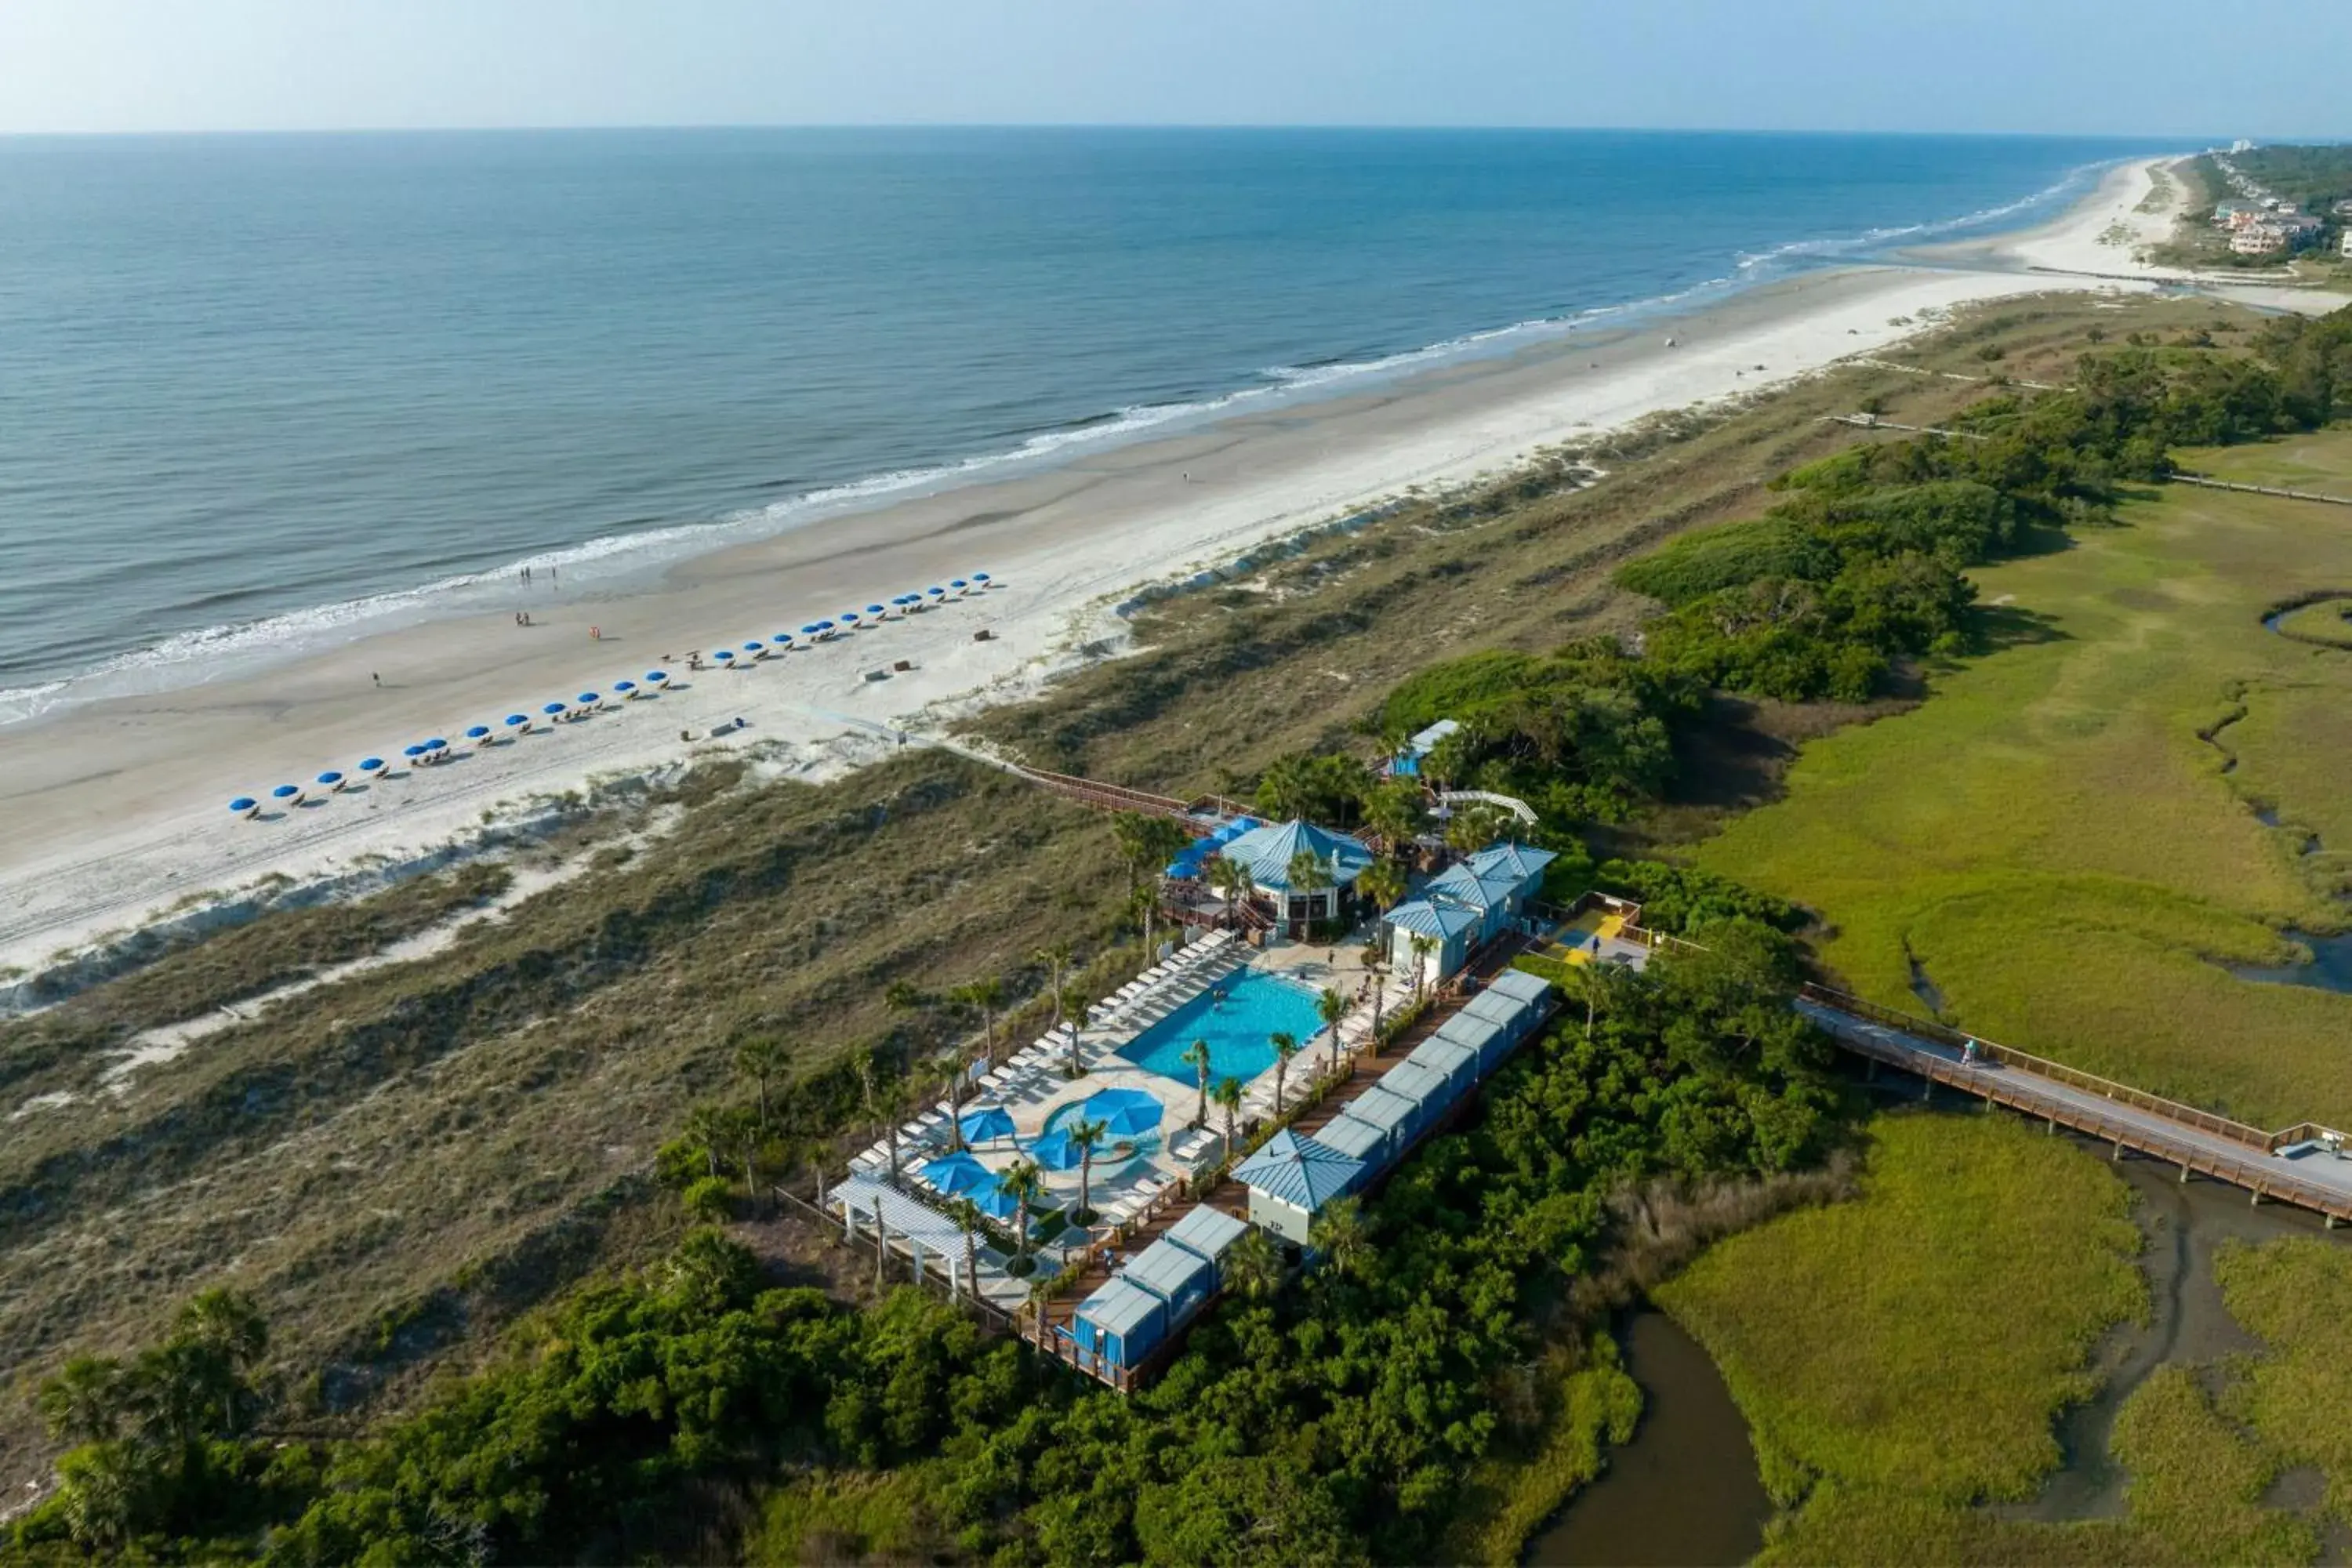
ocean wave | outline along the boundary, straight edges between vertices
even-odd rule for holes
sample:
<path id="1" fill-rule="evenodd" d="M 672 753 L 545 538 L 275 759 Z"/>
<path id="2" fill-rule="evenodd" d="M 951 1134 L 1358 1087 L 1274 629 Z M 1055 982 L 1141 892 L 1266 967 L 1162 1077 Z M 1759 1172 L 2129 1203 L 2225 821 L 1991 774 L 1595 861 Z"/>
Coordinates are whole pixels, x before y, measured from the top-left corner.
<path id="1" fill-rule="evenodd" d="M 934 465 L 885 471 L 708 520 L 632 529 L 524 555 L 500 565 L 295 611 L 183 632 L 60 679 L 0 689 L 0 724 L 19 722 L 79 702 L 168 689 L 318 651 L 409 624 L 509 605 L 521 574 L 571 571 L 571 580 L 607 585 L 726 545 L 768 537 L 856 510 L 1065 460 L 1077 450 L 1119 445 L 1252 407 L 1330 395 L 1336 389 L 1510 351 L 1603 323 L 1630 323 L 1757 285 L 1783 268 L 1866 253 L 1891 243 L 1989 226 L 2060 200 L 2115 163 L 2087 163 L 2032 195 L 1957 217 L 1793 241 L 1738 257 L 1734 271 L 1659 294 L 1470 331 L 1422 346 L 1357 360 L 1264 367 L 1249 384 L 1210 397 L 1117 407 L 1085 420 L 1027 435 L 1010 446 Z"/>

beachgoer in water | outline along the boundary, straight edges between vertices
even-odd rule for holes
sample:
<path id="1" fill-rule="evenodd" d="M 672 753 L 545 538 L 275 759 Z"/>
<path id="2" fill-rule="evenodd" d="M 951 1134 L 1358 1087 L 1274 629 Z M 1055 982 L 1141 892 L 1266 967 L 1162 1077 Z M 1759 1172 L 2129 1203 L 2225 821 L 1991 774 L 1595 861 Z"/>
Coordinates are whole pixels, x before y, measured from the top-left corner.
<path id="1" fill-rule="evenodd" d="M 601 626 L 592 625 L 591 631 L 592 640 L 601 640 Z"/>
<path id="2" fill-rule="evenodd" d="M 531 570 L 527 565 L 521 569 L 521 578 L 527 584 L 531 581 Z"/>

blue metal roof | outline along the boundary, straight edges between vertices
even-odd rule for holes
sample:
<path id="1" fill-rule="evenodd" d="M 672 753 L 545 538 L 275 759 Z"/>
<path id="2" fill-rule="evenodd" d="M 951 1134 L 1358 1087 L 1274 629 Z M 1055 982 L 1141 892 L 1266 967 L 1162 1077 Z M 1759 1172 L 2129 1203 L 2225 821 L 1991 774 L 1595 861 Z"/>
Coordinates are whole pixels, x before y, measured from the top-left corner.
<path id="1" fill-rule="evenodd" d="M 1164 1234 L 1162 1239 L 1174 1242 L 1195 1254 L 1215 1262 L 1248 1228 L 1247 1222 L 1202 1203 L 1183 1216 Z"/>
<path id="2" fill-rule="evenodd" d="M 1357 839 L 1318 828 L 1299 819 L 1286 824 L 1258 826 L 1228 842 L 1221 851 L 1225 858 L 1247 868 L 1258 889 L 1275 894 L 1287 893 L 1290 861 L 1301 850 L 1310 851 L 1322 865 L 1336 887 L 1349 886 L 1374 861 L 1371 852 Z"/>
<path id="3" fill-rule="evenodd" d="M 1404 1127 L 1421 1114 L 1422 1108 L 1412 1100 L 1375 1085 L 1348 1105 L 1347 1116 L 1392 1133 Z"/>
<path id="4" fill-rule="evenodd" d="M 1433 1114 L 1450 1105 L 1457 1093 L 1455 1086 L 1442 1073 L 1408 1059 L 1392 1066 L 1381 1078 L 1381 1088 L 1421 1105 L 1424 1113 Z"/>
<path id="5" fill-rule="evenodd" d="M 1466 1009 L 1446 1021 L 1431 1037 L 1431 1041 L 1444 1041 L 1469 1050 L 1482 1057 L 1500 1039 L 1507 1038 L 1510 1031 L 1491 1018 L 1479 1016 Z"/>
<path id="6" fill-rule="evenodd" d="M 1466 1087 L 1476 1080 L 1479 1054 L 1477 1047 L 1449 1039 L 1440 1031 L 1413 1048 L 1405 1058 L 1407 1063 L 1423 1066 L 1442 1075 L 1458 1087 Z"/>
<path id="7" fill-rule="evenodd" d="M 1146 1289 L 1171 1304 L 1171 1325 L 1188 1316 L 1193 1306 L 1215 1286 L 1215 1270 L 1207 1259 L 1162 1239 L 1150 1245 L 1126 1265 L 1118 1278 Z"/>
<path id="8" fill-rule="evenodd" d="M 1286 1129 L 1242 1163 L 1232 1173 L 1253 1189 L 1312 1213 L 1349 1191 L 1366 1171 L 1363 1162 Z"/>
<path id="9" fill-rule="evenodd" d="M 1539 1005 L 1549 999 L 1552 988 L 1550 983 L 1538 976 L 1522 970 L 1511 969 L 1498 973 L 1488 984 L 1486 991 Z"/>
<path id="10" fill-rule="evenodd" d="M 1425 898 L 1398 904 L 1388 911 L 1385 918 L 1391 925 L 1411 932 L 1444 941 L 1475 927 L 1479 920 L 1478 912 L 1459 904 L 1433 902 Z"/>
<path id="11" fill-rule="evenodd" d="M 1535 1004 L 1490 988 L 1473 997 L 1457 1016 L 1482 1020 L 1513 1031 L 1523 1028 L 1531 1019 L 1536 1010 Z"/>
<path id="12" fill-rule="evenodd" d="M 1358 1119 L 1351 1114 L 1343 1113 L 1318 1131 L 1315 1136 L 1328 1146 L 1357 1159 L 1371 1163 L 1385 1152 L 1391 1131 Z"/>
<path id="13" fill-rule="evenodd" d="M 1555 852 L 1513 842 L 1505 842 L 1491 846 L 1470 858 L 1467 863 L 1481 878 L 1500 873 L 1520 882 L 1538 875 L 1559 857 Z"/>
<path id="14" fill-rule="evenodd" d="M 1454 866 L 1425 883 L 1423 894 L 1434 900 L 1452 900 L 1483 911 L 1506 902 L 1519 893 L 1519 879 L 1499 872 L 1482 874 L 1473 869 L 1467 862 Z"/>
<path id="15" fill-rule="evenodd" d="M 1120 1277 L 1107 1282 L 1077 1307 L 1076 1314 L 1101 1331 L 1126 1339 L 1141 1328 L 1158 1329 L 1164 1325 L 1165 1302 L 1161 1299 Z"/>

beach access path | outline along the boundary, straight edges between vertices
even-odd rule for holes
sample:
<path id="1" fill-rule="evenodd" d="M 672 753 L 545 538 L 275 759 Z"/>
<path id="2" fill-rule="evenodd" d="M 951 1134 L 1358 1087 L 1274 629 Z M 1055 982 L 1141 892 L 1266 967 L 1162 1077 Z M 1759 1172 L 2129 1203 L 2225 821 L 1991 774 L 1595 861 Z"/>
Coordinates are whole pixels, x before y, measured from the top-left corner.
<path id="1" fill-rule="evenodd" d="M 591 781 L 637 777 L 758 747 L 761 765 L 781 775 L 822 781 L 895 750 L 887 731 L 934 734 L 960 714 L 1035 693 L 1052 677 L 1128 646 L 1117 605 L 1142 584 L 1178 581 L 1272 541 L 1368 510 L 1408 492 L 1499 476 L 1558 444 L 1594 439 L 1654 413 L 1761 392 L 1849 356 L 1877 354 L 1949 308 L 2026 293 L 2145 287 L 2028 273 L 2012 258 L 1996 266 L 1861 268 L 1809 275 L 1643 327 L 1562 335 L 1502 358 L 1454 364 L 1342 397 L 1253 412 L 1014 478 L 932 494 L 687 561 L 640 592 L 575 598 L 551 584 L 524 628 L 505 609 L 382 633 L 293 663 L 228 671 L 202 684 L 100 696 L 0 730 L 0 970 L 33 971 L 100 938 L 274 875 L 307 884 L 363 863 L 413 864 Z M 484 724 L 687 660 L 981 570 L 995 580 L 987 592 L 747 668 L 685 674 L 664 694 L 264 821 L 238 820 L 228 802 Z M 2122 172 L 2064 218 L 2031 237 L 2046 247 L 2090 245 L 2147 190 L 2144 169 L 2137 185 Z"/>

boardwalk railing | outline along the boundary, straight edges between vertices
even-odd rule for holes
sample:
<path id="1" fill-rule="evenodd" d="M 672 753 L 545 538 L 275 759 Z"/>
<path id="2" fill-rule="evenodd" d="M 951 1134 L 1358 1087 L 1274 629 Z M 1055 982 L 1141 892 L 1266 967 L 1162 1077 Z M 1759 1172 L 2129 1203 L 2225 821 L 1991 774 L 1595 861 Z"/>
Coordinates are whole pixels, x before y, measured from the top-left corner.
<path id="1" fill-rule="evenodd" d="M 2172 481 L 2204 488 L 2352 507 L 2352 498 L 2276 487 L 2222 480 L 2191 473 L 2176 471 L 2169 477 Z"/>
<path id="2" fill-rule="evenodd" d="M 1810 983 L 1801 988 L 1801 995 L 1822 1006 L 1961 1050 L 1972 1045 L 1978 1057 L 2160 1116 L 2268 1153 L 2280 1146 L 2276 1135 L 2257 1128 L 1977 1037 L 1940 1024 Z"/>

